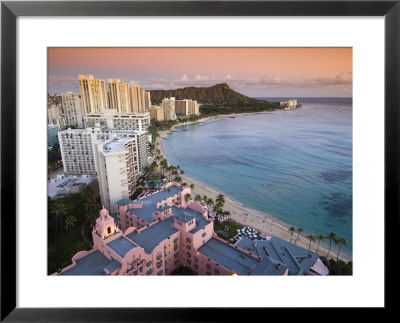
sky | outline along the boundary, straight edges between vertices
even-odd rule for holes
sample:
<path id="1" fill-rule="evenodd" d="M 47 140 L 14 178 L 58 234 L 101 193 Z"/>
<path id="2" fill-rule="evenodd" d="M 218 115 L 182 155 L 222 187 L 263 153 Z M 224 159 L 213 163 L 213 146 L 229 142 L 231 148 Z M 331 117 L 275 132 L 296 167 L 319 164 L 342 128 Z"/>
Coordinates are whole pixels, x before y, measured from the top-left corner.
<path id="1" fill-rule="evenodd" d="M 251 97 L 352 97 L 352 48 L 48 48 L 48 93 L 63 93 L 69 91 L 79 93 L 78 74 L 91 74 L 97 79 L 117 78 L 124 82 L 141 85 L 145 90 L 160 90 L 175 89 L 190 86 L 206 87 L 225 82 L 234 90 Z"/>

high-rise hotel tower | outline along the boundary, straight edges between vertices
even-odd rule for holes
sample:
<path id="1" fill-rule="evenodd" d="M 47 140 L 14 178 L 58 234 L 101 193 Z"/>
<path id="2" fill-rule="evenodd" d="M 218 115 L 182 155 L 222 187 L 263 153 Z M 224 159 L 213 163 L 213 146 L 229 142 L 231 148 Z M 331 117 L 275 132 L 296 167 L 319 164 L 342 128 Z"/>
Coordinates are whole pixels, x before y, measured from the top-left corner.
<path id="1" fill-rule="evenodd" d="M 105 84 L 104 80 L 98 79 L 94 79 L 93 75 L 78 75 L 79 87 L 80 85 L 81 98 L 85 115 L 92 113 L 98 113 L 108 108 L 107 95 Z"/>
<path id="2" fill-rule="evenodd" d="M 129 84 L 121 82 L 120 79 L 108 79 L 108 83 L 110 100 L 110 108 L 116 109 L 118 113 L 131 113 L 131 107 L 129 93 Z"/>

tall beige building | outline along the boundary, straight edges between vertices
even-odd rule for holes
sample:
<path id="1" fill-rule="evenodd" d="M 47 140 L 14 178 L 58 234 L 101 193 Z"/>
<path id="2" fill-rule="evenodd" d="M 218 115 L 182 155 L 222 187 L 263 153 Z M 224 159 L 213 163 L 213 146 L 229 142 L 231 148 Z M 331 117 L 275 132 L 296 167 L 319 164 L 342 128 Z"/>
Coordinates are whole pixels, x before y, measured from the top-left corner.
<path id="1" fill-rule="evenodd" d="M 150 113 L 150 120 L 163 121 L 164 119 L 164 110 L 163 108 L 159 106 L 154 106 L 156 107 L 151 107 L 146 110 Z"/>
<path id="2" fill-rule="evenodd" d="M 144 113 L 145 111 L 145 97 L 143 88 L 137 85 L 132 85 L 129 90 L 131 107 L 131 113 Z"/>
<path id="3" fill-rule="evenodd" d="M 109 95 L 109 107 L 116 110 L 120 113 L 131 113 L 131 108 L 129 90 L 129 84 L 121 82 L 120 79 L 108 79 Z"/>
<path id="4" fill-rule="evenodd" d="M 151 101 L 150 92 L 148 91 L 144 91 L 144 101 L 145 109 L 150 108 L 151 106 Z"/>
<path id="5" fill-rule="evenodd" d="M 175 111 L 177 115 L 187 116 L 192 115 L 198 115 L 199 113 L 199 104 L 194 100 L 182 99 L 184 100 L 175 100 Z"/>
<path id="6" fill-rule="evenodd" d="M 164 98 L 162 101 L 162 107 L 164 111 L 164 119 L 167 120 L 176 120 L 175 103 L 175 97 L 171 97 L 168 99 L 169 98 Z"/>
<path id="7" fill-rule="evenodd" d="M 78 79 L 80 88 L 81 97 L 83 108 L 85 115 L 91 113 L 98 113 L 108 108 L 107 94 L 104 80 L 94 79 L 93 75 L 78 75 Z"/>

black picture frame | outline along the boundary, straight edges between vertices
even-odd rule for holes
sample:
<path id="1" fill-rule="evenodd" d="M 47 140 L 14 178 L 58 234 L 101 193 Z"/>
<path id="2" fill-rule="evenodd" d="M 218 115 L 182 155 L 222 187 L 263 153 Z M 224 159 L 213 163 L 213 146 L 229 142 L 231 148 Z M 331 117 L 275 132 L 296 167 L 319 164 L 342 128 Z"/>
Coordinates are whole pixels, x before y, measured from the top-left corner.
<path id="1" fill-rule="evenodd" d="M 113 322 L 142 321 L 220 321 L 233 320 L 243 309 L 220 308 L 211 312 L 202 308 L 180 308 L 178 299 L 176 308 L 164 309 L 145 308 L 137 309 L 99 308 L 59 308 L 55 309 L 39 308 L 16 308 L 16 275 L 16 204 L 17 174 L 16 137 L 17 131 L 16 112 L 16 19 L 20 16 L 384 16 L 385 24 L 385 186 L 385 309 L 391 309 L 396 304 L 390 298 L 390 289 L 398 285 L 398 274 L 390 263 L 396 255 L 396 245 L 390 242 L 399 234 L 399 210 L 400 202 L 399 185 L 400 175 L 399 170 L 400 160 L 399 131 L 400 114 L 400 1 L 367 1 L 319 1 L 102 1 L 98 2 L 86 1 L 2 1 L 1 6 L 1 289 L 1 321 L 10 322 Z M 253 309 L 252 318 L 257 317 L 263 309 Z M 371 265 L 384 265 L 373 263 L 373 254 Z M 324 316 L 330 314 L 324 311 Z"/>

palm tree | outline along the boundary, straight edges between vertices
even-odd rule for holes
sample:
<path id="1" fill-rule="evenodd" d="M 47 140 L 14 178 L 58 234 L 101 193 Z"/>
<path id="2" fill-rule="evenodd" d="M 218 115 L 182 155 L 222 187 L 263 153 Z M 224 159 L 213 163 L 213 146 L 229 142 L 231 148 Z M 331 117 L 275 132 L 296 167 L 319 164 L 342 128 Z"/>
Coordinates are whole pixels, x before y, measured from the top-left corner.
<path id="1" fill-rule="evenodd" d="M 202 197 L 201 196 L 197 194 L 196 196 L 195 194 L 194 200 L 200 203 L 201 203 L 202 199 Z"/>
<path id="2" fill-rule="evenodd" d="M 215 204 L 216 205 L 221 208 L 222 208 L 225 202 L 225 198 L 223 194 L 220 194 L 216 197 Z"/>
<path id="3" fill-rule="evenodd" d="M 318 246 L 316 252 L 317 254 L 318 252 L 321 239 L 323 242 L 325 237 L 323 235 L 319 235 L 318 238 Z"/>
<path id="4" fill-rule="evenodd" d="M 330 244 L 327 256 L 326 255 L 327 260 L 331 249 L 332 239 L 334 242 L 337 238 L 337 237 L 336 233 L 332 232 L 331 233 L 330 232 L 326 238 L 330 241 Z"/>
<path id="5" fill-rule="evenodd" d="M 304 232 L 302 231 L 304 230 L 300 227 L 296 230 L 298 234 L 296 238 L 295 243 L 296 245 L 298 238 L 299 240 L 300 233 Z"/>
<path id="6" fill-rule="evenodd" d="M 314 241 L 315 241 L 315 237 L 311 234 L 306 237 L 308 238 L 310 242 L 309 245 L 309 250 L 308 248 L 309 252 L 311 247 L 311 242 Z"/>
<path id="7" fill-rule="evenodd" d="M 193 183 L 188 186 L 191 188 L 192 191 L 194 188 L 194 184 Z"/>
<path id="8" fill-rule="evenodd" d="M 58 201 L 56 201 L 51 207 L 51 213 L 55 215 L 56 222 L 55 225 L 55 233 L 54 231 L 55 236 L 55 240 L 56 242 L 57 231 L 59 219 L 61 218 L 61 226 L 62 224 L 62 219 L 68 212 L 68 208 L 66 204 L 62 202 Z"/>
<path id="9" fill-rule="evenodd" d="M 209 207 L 207 208 L 211 208 L 214 204 L 214 203 L 213 199 L 209 198 L 207 198 L 206 205 Z"/>
<path id="10" fill-rule="evenodd" d="M 185 202 L 188 203 L 188 202 L 191 198 L 191 194 L 187 193 L 186 195 L 185 193 Z"/>
<path id="11" fill-rule="evenodd" d="M 337 255 L 337 259 L 338 261 L 339 257 L 340 250 L 342 246 L 342 245 L 347 246 L 347 240 L 343 237 L 340 238 L 335 241 L 335 244 L 339 244 L 339 249 Z"/>
<path id="12" fill-rule="evenodd" d="M 288 229 L 288 230 L 291 234 L 290 242 L 291 244 L 293 233 L 294 235 L 295 229 L 293 226 Z"/>
<path id="13" fill-rule="evenodd" d="M 228 211 L 224 211 L 223 214 L 225 216 L 229 218 L 231 215 L 232 214 Z"/>
<path id="14" fill-rule="evenodd" d="M 204 194 L 202 200 L 203 198 L 203 203 L 206 204 L 207 204 L 208 197 L 205 195 Z"/>
<path id="15" fill-rule="evenodd" d="M 66 231 L 69 227 L 71 233 L 71 228 L 74 227 L 74 226 L 77 221 L 76 217 L 74 216 L 68 216 L 65 220 L 65 225 Z"/>

